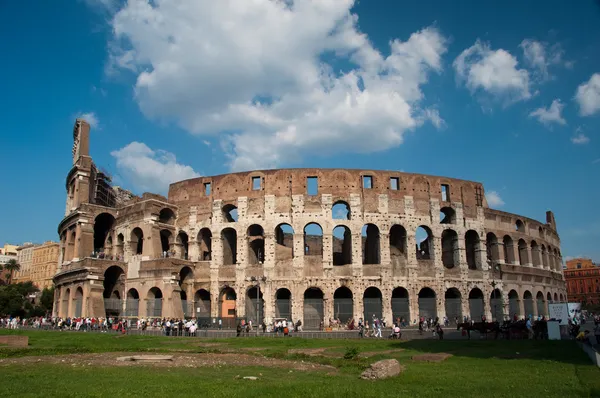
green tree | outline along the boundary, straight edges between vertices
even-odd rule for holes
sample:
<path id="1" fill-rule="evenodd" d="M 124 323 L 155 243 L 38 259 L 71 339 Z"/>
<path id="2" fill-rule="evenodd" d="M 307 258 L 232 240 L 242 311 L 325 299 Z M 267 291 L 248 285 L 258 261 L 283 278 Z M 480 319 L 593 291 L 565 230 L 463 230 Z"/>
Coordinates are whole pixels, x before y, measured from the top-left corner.
<path id="1" fill-rule="evenodd" d="M 9 284 L 11 283 L 13 272 L 17 272 L 21 269 L 21 265 L 14 259 L 10 259 L 4 266 L 4 269 L 8 271 L 7 278 Z"/>
<path id="2" fill-rule="evenodd" d="M 46 312 L 52 312 L 54 300 L 54 286 L 50 287 L 52 288 L 44 288 L 42 291 L 39 304 Z"/>
<path id="3" fill-rule="evenodd" d="M 29 295 L 38 291 L 31 281 L 13 284 L 2 286 L 0 286 L 0 316 L 12 315 L 13 316 L 29 316 L 29 312 L 32 308 L 31 304 L 28 299 Z"/>

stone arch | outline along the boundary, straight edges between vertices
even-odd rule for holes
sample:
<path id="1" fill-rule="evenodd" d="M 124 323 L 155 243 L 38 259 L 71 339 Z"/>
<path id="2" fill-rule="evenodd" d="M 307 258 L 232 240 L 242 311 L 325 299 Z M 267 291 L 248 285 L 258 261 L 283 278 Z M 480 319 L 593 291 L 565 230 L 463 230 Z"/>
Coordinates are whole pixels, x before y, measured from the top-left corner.
<path id="1" fill-rule="evenodd" d="M 555 302 L 559 302 L 559 297 L 557 293 L 554 293 L 553 300 Z"/>
<path id="2" fill-rule="evenodd" d="M 435 319 L 437 316 L 437 301 L 436 294 L 434 290 L 428 287 L 425 287 L 420 290 L 418 294 L 418 298 L 419 316 L 426 318 L 424 319 L 430 318 Z"/>
<path id="3" fill-rule="evenodd" d="M 407 233 L 405 228 L 401 225 L 395 224 L 390 229 L 389 237 L 390 257 L 392 265 L 398 266 L 405 265 L 407 257 Z"/>
<path id="4" fill-rule="evenodd" d="M 193 269 L 188 266 L 181 267 L 179 274 L 179 279 L 178 283 L 180 288 L 180 296 L 183 313 L 184 317 L 188 318 L 194 316 L 194 308 L 193 303 L 188 303 L 188 292 L 190 295 L 193 291 L 194 277 Z"/>
<path id="5" fill-rule="evenodd" d="M 177 236 L 176 242 L 178 250 L 177 249 L 180 258 L 183 259 L 188 260 L 189 248 L 189 238 L 187 233 L 183 231 L 180 231 Z"/>
<path id="6" fill-rule="evenodd" d="M 237 296 L 235 291 L 232 287 L 226 286 L 221 291 L 219 297 L 219 318 L 226 318 L 235 319 L 237 315 L 236 306 L 236 302 Z"/>
<path id="7" fill-rule="evenodd" d="M 73 316 L 76 318 L 80 318 L 82 316 L 83 304 L 84 296 L 82 287 L 77 287 L 76 291 L 75 292 L 73 300 L 74 304 L 74 312 Z"/>
<path id="8" fill-rule="evenodd" d="M 518 244 L 518 246 L 519 264 L 524 265 L 528 264 L 529 263 L 528 252 L 528 248 L 527 244 L 524 239 L 519 239 Z"/>
<path id="9" fill-rule="evenodd" d="M 158 222 L 164 224 L 170 225 L 174 225 L 176 217 L 174 212 L 172 209 L 168 208 L 164 208 L 160 210 L 158 217 Z"/>
<path id="10" fill-rule="evenodd" d="M 534 305 L 532 293 L 528 290 L 526 290 L 523 294 L 525 317 L 533 316 L 534 314 Z"/>
<path id="11" fill-rule="evenodd" d="M 455 210 L 451 207 L 442 207 L 440 210 L 440 223 L 443 224 L 456 224 L 456 214 Z"/>
<path id="12" fill-rule="evenodd" d="M 459 247 L 458 242 L 458 237 L 457 232 L 451 229 L 447 229 L 442 232 L 441 240 L 442 252 L 442 262 L 445 268 L 449 269 L 453 268 L 460 263 Z"/>
<path id="13" fill-rule="evenodd" d="M 264 230 L 262 226 L 257 224 L 254 224 L 247 228 L 248 254 L 248 264 L 253 265 L 261 264 L 264 262 L 265 244 Z"/>
<path id="14" fill-rule="evenodd" d="M 332 219 L 343 220 L 350 220 L 351 218 L 351 210 L 350 206 L 347 202 L 339 200 L 332 204 Z"/>
<path id="15" fill-rule="evenodd" d="M 225 222 L 237 222 L 238 220 L 238 210 L 236 206 L 232 204 L 227 204 L 223 206 L 222 210 L 223 218 Z"/>
<path id="16" fill-rule="evenodd" d="M 68 317 L 70 316 L 69 312 L 70 298 L 70 290 L 71 289 L 67 288 L 64 295 L 62 297 L 61 311 L 63 315 L 63 317 Z"/>
<path id="17" fill-rule="evenodd" d="M 144 234 L 141 228 L 137 227 L 132 230 L 130 238 L 131 246 L 131 252 L 135 255 L 142 255 L 143 253 Z"/>
<path id="18" fill-rule="evenodd" d="M 564 302 L 565 300 L 564 301 L 565 296 L 561 293 L 559 296 L 559 298 L 560 302 Z"/>
<path id="19" fill-rule="evenodd" d="M 304 291 L 304 311 L 303 315 L 304 321 L 304 328 L 308 330 L 313 330 L 320 329 L 324 320 L 324 309 L 323 302 L 324 296 L 322 290 L 315 287 L 310 287 Z"/>
<path id="20" fill-rule="evenodd" d="M 525 224 L 522 220 L 518 219 L 517 219 L 515 223 L 515 229 L 516 231 L 521 233 L 525 233 Z"/>
<path id="21" fill-rule="evenodd" d="M 247 289 L 246 294 L 245 306 L 246 314 L 246 320 L 251 321 L 253 325 L 257 327 L 263 322 L 264 318 L 264 302 L 262 290 L 261 291 L 260 286 L 256 285 L 257 286 L 252 286 Z"/>
<path id="22" fill-rule="evenodd" d="M 147 316 L 150 318 L 162 318 L 163 296 L 162 290 L 157 287 L 152 287 L 147 294 Z"/>
<path id="23" fill-rule="evenodd" d="M 129 317 L 139 317 L 139 302 L 140 298 L 139 293 L 136 288 L 131 288 L 127 291 L 126 298 L 126 306 L 125 315 Z"/>
<path id="24" fill-rule="evenodd" d="M 194 295 L 194 299 L 195 317 L 198 318 L 211 318 L 211 299 L 210 292 L 203 288 L 196 290 Z"/>
<path id="25" fill-rule="evenodd" d="M 221 233 L 222 242 L 223 258 L 223 265 L 235 265 L 237 262 L 237 233 L 235 229 L 231 228 L 224 228 Z"/>
<path id="26" fill-rule="evenodd" d="M 503 322 L 504 318 L 503 305 L 503 300 L 502 291 L 496 287 L 491 293 L 490 298 L 490 308 L 492 316 L 492 321 Z"/>
<path id="27" fill-rule="evenodd" d="M 540 315 L 547 315 L 547 307 L 545 299 L 545 297 L 542 291 L 538 291 L 536 295 L 536 304 L 537 314 Z"/>
<path id="28" fill-rule="evenodd" d="M 415 236 L 416 244 L 416 254 L 417 260 L 434 260 L 434 251 L 433 234 L 430 228 L 422 225 L 417 228 Z"/>
<path id="29" fill-rule="evenodd" d="M 286 288 L 279 288 L 275 294 L 275 314 L 276 318 L 284 318 L 293 321 L 292 316 L 292 296 L 290 290 Z"/>
<path id="30" fill-rule="evenodd" d="M 462 296 L 458 288 L 453 287 L 446 290 L 445 295 L 445 309 L 446 315 L 449 320 L 453 322 L 462 322 L 463 317 L 462 310 Z"/>
<path id="31" fill-rule="evenodd" d="M 365 224 L 362 229 L 362 254 L 363 258 L 362 260 L 363 264 L 380 264 L 380 232 L 378 227 L 374 224 Z"/>
<path id="32" fill-rule="evenodd" d="M 171 251 L 173 243 L 173 235 L 171 231 L 167 229 L 161 229 L 159 235 L 160 235 L 161 249 L 161 255 L 164 257 L 172 257 Z"/>
<path id="33" fill-rule="evenodd" d="M 275 252 L 275 261 L 288 261 L 293 259 L 294 255 L 294 231 L 293 227 L 289 224 L 285 223 L 280 223 L 275 229 L 275 239 L 276 243 Z"/>
<path id="34" fill-rule="evenodd" d="M 505 235 L 503 239 L 504 258 L 506 264 L 515 264 L 514 245 L 512 238 L 509 235 Z"/>
<path id="35" fill-rule="evenodd" d="M 409 294 L 407 289 L 403 287 L 395 287 L 392 292 L 391 302 L 392 312 L 393 321 L 398 325 L 403 321 L 409 324 L 411 320 L 410 313 L 410 301 Z"/>
<path id="36" fill-rule="evenodd" d="M 199 232 L 197 239 L 197 242 L 199 250 L 198 251 L 200 256 L 199 261 L 212 261 L 212 231 L 208 228 L 202 228 Z"/>
<path id="37" fill-rule="evenodd" d="M 484 297 L 483 293 L 479 288 L 475 287 L 469 293 L 469 300 L 470 318 L 476 322 L 480 322 L 485 313 L 484 308 Z"/>
<path id="38" fill-rule="evenodd" d="M 548 304 L 552 303 L 553 301 L 551 292 L 547 292 L 546 296 L 546 300 Z"/>
<path id="39" fill-rule="evenodd" d="M 103 298 L 106 299 L 117 298 L 124 289 L 126 276 L 125 271 L 120 266 L 114 265 L 107 268 L 104 273 L 104 278 L 103 285 L 104 289 L 103 294 Z M 118 296 L 113 293 L 117 292 Z"/>
<path id="40" fill-rule="evenodd" d="M 335 290 L 333 297 L 333 313 L 334 319 L 339 319 L 342 324 L 347 324 L 353 317 L 353 296 L 352 292 L 349 288 L 345 286 L 341 286 Z"/>
<path id="41" fill-rule="evenodd" d="M 332 249 L 333 265 L 345 265 L 352 264 L 352 235 L 350 230 L 347 226 L 343 225 L 338 225 L 333 229 L 332 238 Z"/>
<path id="42" fill-rule="evenodd" d="M 523 315 L 522 314 L 520 308 L 519 299 L 519 295 L 516 290 L 510 290 L 509 295 L 508 293 L 509 309 L 509 316 L 513 319 L 515 315 L 519 318 Z"/>
<path id="43" fill-rule="evenodd" d="M 363 315 L 365 320 L 372 320 L 374 317 L 381 320 L 383 316 L 382 293 L 379 288 L 372 286 L 366 289 L 363 294 Z"/>
<path id="44" fill-rule="evenodd" d="M 116 248 L 117 260 L 121 261 L 123 260 L 125 243 L 125 239 L 123 233 L 119 233 L 117 236 L 117 244 Z"/>
<path id="45" fill-rule="evenodd" d="M 487 260 L 493 264 L 498 263 L 500 258 L 498 245 L 499 245 L 497 237 L 494 233 L 490 232 L 486 234 L 486 246 Z"/>
<path id="46" fill-rule="evenodd" d="M 541 267 L 542 263 L 540 257 L 540 251 L 539 246 L 535 240 L 532 240 L 530 244 L 531 252 L 531 262 L 534 267 Z"/>
<path id="47" fill-rule="evenodd" d="M 465 241 L 466 257 L 468 268 L 472 270 L 482 269 L 479 253 L 480 252 L 481 244 L 479 235 L 476 231 L 472 230 L 468 230 L 465 235 Z"/>
<path id="48" fill-rule="evenodd" d="M 312 222 L 307 224 L 304 228 L 304 256 L 313 256 L 322 258 L 323 254 L 323 231 L 321 226 L 317 223 Z"/>
<path id="49" fill-rule="evenodd" d="M 108 238 L 115 223 L 115 219 L 113 215 L 108 213 L 104 212 L 95 217 L 94 222 L 94 252 L 99 253 L 104 252 L 105 247 L 107 238 Z"/>

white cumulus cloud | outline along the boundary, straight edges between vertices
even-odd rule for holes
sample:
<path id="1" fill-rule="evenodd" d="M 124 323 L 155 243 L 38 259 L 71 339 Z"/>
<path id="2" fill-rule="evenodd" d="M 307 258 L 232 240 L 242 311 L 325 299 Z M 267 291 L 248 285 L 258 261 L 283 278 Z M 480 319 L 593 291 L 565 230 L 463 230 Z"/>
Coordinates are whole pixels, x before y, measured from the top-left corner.
<path id="1" fill-rule="evenodd" d="M 494 207 L 500 207 L 504 205 L 505 203 L 497 191 L 490 191 L 485 193 L 486 198 L 489 206 Z"/>
<path id="2" fill-rule="evenodd" d="M 581 145 L 589 143 L 590 139 L 585 134 L 581 133 L 579 133 L 571 138 L 572 143 L 574 144 Z"/>
<path id="3" fill-rule="evenodd" d="M 559 99 L 555 99 L 548 108 L 541 107 L 533 111 L 529 114 L 529 117 L 533 117 L 538 119 L 538 121 L 546 126 L 549 126 L 554 123 L 562 125 L 566 125 L 566 121 L 561 115 L 564 105 Z"/>
<path id="4" fill-rule="evenodd" d="M 594 114 L 600 110 L 600 73 L 596 73 L 591 76 L 588 82 L 580 84 L 577 89 L 575 99 L 578 103 L 580 108 L 580 116 L 589 116 Z"/>
<path id="5" fill-rule="evenodd" d="M 424 28 L 404 40 L 390 40 L 388 53 L 384 54 L 373 46 L 366 35 L 358 30 L 358 17 L 351 12 L 356 0 L 218 0 L 200 0 L 156 1 L 131 0 L 115 13 L 112 23 L 114 37 L 109 46 L 110 70 L 133 71 L 136 75 L 135 98 L 146 117 L 173 121 L 191 133 L 220 135 L 232 169 L 246 169 L 276 166 L 284 162 L 294 162 L 307 155 L 358 152 L 367 153 L 401 145 L 405 131 L 416 129 L 427 121 L 442 129 L 444 122 L 433 104 L 426 104 L 422 89 L 431 74 L 443 71 L 441 57 L 446 52 L 447 40 L 435 27 Z"/>
<path id="6" fill-rule="evenodd" d="M 95 112 L 85 112 L 87 113 L 79 112 L 76 117 L 79 118 L 84 119 L 89 124 L 91 128 L 98 128 L 99 130 L 99 120 Z"/>
<path id="7" fill-rule="evenodd" d="M 455 60 L 453 64 L 459 82 L 464 82 L 467 88 L 473 93 L 484 93 L 506 104 L 528 99 L 532 96 L 530 92 L 530 79 L 529 72 L 523 68 L 519 69 L 517 58 L 504 49 L 492 50 L 489 43 L 482 42 L 478 39 L 474 45 L 464 50 Z"/>
<path id="8" fill-rule="evenodd" d="M 522 48 L 525 61 L 526 64 L 533 69 L 533 73 L 537 78 L 539 80 L 544 81 L 552 78 L 548 68 L 554 65 L 562 65 L 569 68 L 570 62 L 563 60 L 564 51 L 559 43 L 550 46 L 548 43 L 530 39 L 526 39 L 521 42 L 520 47 Z"/>
<path id="9" fill-rule="evenodd" d="M 116 160 L 117 167 L 121 175 L 133 186 L 140 191 L 146 191 L 163 193 L 167 192 L 169 184 L 179 181 L 200 176 L 192 167 L 177 163 L 175 155 L 169 152 L 162 150 L 153 150 L 143 143 L 137 142 L 132 142 L 121 149 L 110 152 Z"/>

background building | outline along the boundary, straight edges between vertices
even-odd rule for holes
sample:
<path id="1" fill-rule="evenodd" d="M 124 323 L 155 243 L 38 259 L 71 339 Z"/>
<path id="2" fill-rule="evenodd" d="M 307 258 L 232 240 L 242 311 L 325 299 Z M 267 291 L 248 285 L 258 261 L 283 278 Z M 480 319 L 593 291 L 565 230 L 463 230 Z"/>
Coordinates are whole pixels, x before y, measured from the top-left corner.
<path id="1" fill-rule="evenodd" d="M 17 245 L 7 244 L 5 243 L 3 247 L 0 247 L 0 255 L 16 256 L 18 247 Z"/>
<path id="2" fill-rule="evenodd" d="M 14 255 L 10 254 L 0 254 L 0 267 L 3 267 L 0 271 L 0 285 L 5 284 L 6 284 L 9 278 L 10 274 L 7 270 L 4 269 L 4 265 L 10 261 L 12 259 L 17 259 L 16 252 L 16 250 Z M 9 251 L 9 253 L 13 253 L 11 252 Z"/>
<path id="3" fill-rule="evenodd" d="M 600 304 L 600 265 L 593 263 L 591 259 L 583 258 L 576 258 L 566 262 L 566 268 L 564 272 L 567 288 L 569 302 L 576 302 L 594 305 Z"/>
<path id="4" fill-rule="evenodd" d="M 30 279 L 40 290 L 51 287 L 53 283 L 52 279 L 57 270 L 58 259 L 59 255 L 59 243 L 50 241 L 48 241 L 41 245 L 34 247 L 33 251 L 30 275 Z"/>
<path id="5" fill-rule="evenodd" d="M 25 242 L 22 246 L 18 247 L 17 252 L 17 261 L 21 266 L 20 270 L 13 275 L 13 282 L 23 282 L 31 280 L 31 269 L 33 254 L 33 250 L 37 245 L 30 242 Z"/>

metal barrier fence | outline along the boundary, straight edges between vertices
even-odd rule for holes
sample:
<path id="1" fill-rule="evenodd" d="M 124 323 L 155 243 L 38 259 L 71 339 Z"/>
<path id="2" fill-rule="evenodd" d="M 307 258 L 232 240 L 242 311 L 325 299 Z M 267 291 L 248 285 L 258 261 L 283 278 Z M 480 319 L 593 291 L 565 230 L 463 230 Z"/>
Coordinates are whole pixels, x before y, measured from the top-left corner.
<path id="1" fill-rule="evenodd" d="M 353 299 L 349 298 L 334 298 L 334 319 L 339 319 L 344 325 L 349 319 L 353 318 Z"/>
<path id="2" fill-rule="evenodd" d="M 409 298 L 391 298 L 391 302 L 393 318 L 394 323 L 398 319 L 404 318 L 405 321 L 410 322 L 410 313 Z"/>
<path id="3" fill-rule="evenodd" d="M 324 320 L 324 314 L 323 299 L 304 299 L 304 321 L 303 328 L 307 330 L 312 330 L 319 329 L 322 321 Z"/>
<path id="4" fill-rule="evenodd" d="M 453 322 L 457 318 L 459 319 L 459 323 L 463 321 L 462 308 L 462 299 L 458 298 L 451 299 L 450 297 L 445 300 L 445 305 L 446 315 L 449 320 Z"/>
<path id="5" fill-rule="evenodd" d="M 493 320 L 501 322 L 504 320 L 503 307 L 503 300 L 501 299 L 491 299 L 490 302 L 491 309 L 492 315 Z"/>
<path id="6" fill-rule="evenodd" d="M 291 300 L 287 299 L 276 299 L 275 303 L 275 307 L 276 317 L 278 318 L 282 318 L 291 319 Z"/>
<path id="7" fill-rule="evenodd" d="M 437 316 L 437 307 L 436 298 L 419 298 L 418 300 L 419 312 L 419 316 L 435 319 Z"/>
<path id="8" fill-rule="evenodd" d="M 365 320 L 372 320 L 374 317 L 378 319 L 382 319 L 382 298 L 363 298 L 363 316 Z"/>
<path id="9" fill-rule="evenodd" d="M 162 317 L 162 299 L 148 299 L 147 302 L 147 316 L 152 317 Z"/>
<path id="10" fill-rule="evenodd" d="M 470 314 L 470 318 L 475 321 L 481 321 L 484 314 L 484 304 L 483 299 L 479 298 L 474 298 L 476 299 L 469 299 Z"/>

